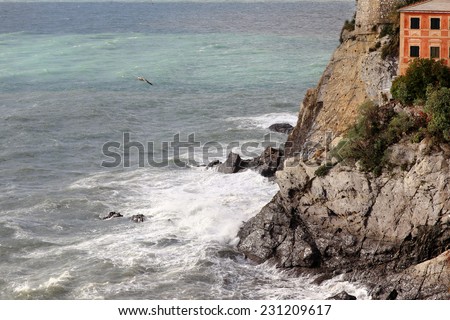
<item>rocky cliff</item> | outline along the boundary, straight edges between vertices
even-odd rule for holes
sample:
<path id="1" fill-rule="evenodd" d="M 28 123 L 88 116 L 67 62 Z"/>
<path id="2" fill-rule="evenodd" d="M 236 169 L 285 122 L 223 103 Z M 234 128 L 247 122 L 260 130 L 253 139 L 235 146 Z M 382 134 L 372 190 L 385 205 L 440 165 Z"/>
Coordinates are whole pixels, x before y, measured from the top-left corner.
<path id="1" fill-rule="evenodd" d="M 238 247 L 246 256 L 258 262 L 271 261 L 281 268 L 297 268 L 304 271 L 313 271 L 331 275 L 344 274 L 346 279 L 362 281 L 371 291 L 372 297 L 378 299 L 450 299 L 450 149 L 448 145 L 434 146 L 426 139 L 419 144 L 413 144 L 406 140 L 391 147 L 389 154 L 390 169 L 377 176 L 359 171 L 356 164 L 348 163 L 337 164 L 324 178 L 315 175 L 316 167 L 305 161 L 305 154 L 324 159 L 323 154 L 311 153 L 310 146 L 315 146 L 326 153 L 330 141 L 329 136 L 339 137 L 355 121 L 359 105 L 369 99 L 382 104 L 397 70 L 396 60 L 383 60 L 379 49 L 386 39 L 381 39 L 373 27 L 373 33 L 362 33 L 357 30 L 343 33 L 343 42 L 335 52 L 317 87 L 308 91 L 304 100 L 297 125 L 288 139 L 284 169 L 276 174 L 280 192 L 253 218 L 244 224 L 239 233 L 240 241 Z"/>
<path id="2" fill-rule="evenodd" d="M 302 105 L 297 125 L 288 140 L 287 156 L 293 156 L 301 151 L 306 142 L 320 143 L 324 144 L 326 138 L 330 133 L 334 136 L 339 136 L 354 122 L 357 116 L 359 106 L 368 99 L 381 104 L 388 97 L 393 77 L 397 75 L 398 59 L 381 59 L 381 48 L 388 38 L 380 38 L 378 33 L 362 34 L 355 32 L 343 32 L 343 42 L 334 53 L 316 88 L 308 90 Z"/>

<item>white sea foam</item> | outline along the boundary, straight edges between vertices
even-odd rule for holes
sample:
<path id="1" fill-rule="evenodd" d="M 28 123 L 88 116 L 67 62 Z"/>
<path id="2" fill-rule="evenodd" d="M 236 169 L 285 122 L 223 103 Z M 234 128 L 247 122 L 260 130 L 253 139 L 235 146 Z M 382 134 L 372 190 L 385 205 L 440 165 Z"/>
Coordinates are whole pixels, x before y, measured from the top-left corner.
<path id="1" fill-rule="evenodd" d="M 3 68 L 2 117 L 3 153 L 0 160 L 5 169 L 0 222 L 2 228 L 0 268 L 6 276 L 0 283 L 0 298 L 70 298 L 95 299 L 122 298 L 126 299 L 295 298 L 312 296 L 308 278 L 295 278 L 268 265 L 255 266 L 235 252 L 236 234 L 241 224 L 259 211 L 277 191 L 277 185 L 250 171 L 230 176 L 199 168 L 170 170 L 166 168 L 114 169 L 98 168 L 102 146 L 107 140 L 119 141 L 125 131 L 157 141 L 171 137 L 174 131 L 200 133 L 205 141 L 214 140 L 219 142 L 260 140 L 271 124 L 278 122 L 296 123 L 297 102 L 306 88 L 315 83 L 335 46 L 334 30 L 337 35 L 350 5 L 270 6 L 275 12 L 261 8 L 222 5 L 224 12 L 215 6 L 199 6 L 187 13 L 184 3 L 171 6 L 174 10 L 164 21 L 165 6 L 154 6 L 143 23 L 139 6 L 105 5 L 98 15 L 88 6 L 70 6 L 74 11 L 50 3 L 33 11 L 33 19 L 23 19 L 27 11 L 15 6 L 6 17 L 7 32 L 1 37 L 2 54 L 9 63 Z M 141 73 L 155 79 L 155 87 L 142 86 L 133 79 Z M 323 10 L 324 22 L 303 14 L 307 8 Z M 123 219 L 100 220 L 110 211 L 121 211 Z M 141 224 L 132 223 L 130 216 L 143 213 L 148 220 Z M 91 21 L 92 13 L 97 23 L 87 30 L 83 21 Z M 228 22 L 228 18 L 237 14 L 248 18 Z M 324 64 L 310 69 L 312 60 Z M 134 19 L 113 19 L 126 14 Z M 288 19 L 287 14 L 301 11 L 302 17 L 294 14 Z M 196 154 L 196 160 L 202 164 L 201 154 Z M 284 140 L 284 136 L 274 134 L 276 139 Z M 206 18 L 198 21 L 199 12 Z M 249 117 L 249 112 L 260 113 Z"/>
<path id="2" fill-rule="evenodd" d="M 51 277 L 43 283 L 38 284 L 34 280 L 32 285 L 28 279 L 22 283 L 18 283 L 14 285 L 14 292 L 18 298 L 39 298 L 44 299 L 48 298 L 53 297 L 55 292 L 61 292 L 65 286 L 72 278 L 69 271 L 64 271 L 59 275 Z"/>
<path id="3" fill-rule="evenodd" d="M 55 248 L 54 255 L 61 255 L 60 250 L 78 250 L 91 259 L 110 262 L 125 273 L 131 272 L 129 280 L 118 283 L 90 283 L 85 285 L 86 290 L 76 290 L 75 298 L 96 298 L 121 297 L 121 292 L 152 292 L 161 298 L 176 297 L 189 297 L 204 298 L 216 294 L 224 298 L 293 299 L 321 299 L 338 293 L 344 290 L 360 299 L 367 299 L 367 291 L 361 286 L 343 281 L 337 278 L 324 282 L 321 286 L 313 285 L 308 277 L 296 277 L 267 264 L 256 266 L 241 259 L 217 259 L 215 252 L 233 247 L 237 241 L 236 234 L 242 223 L 256 214 L 278 189 L 276 185 L 251 171 L 233 175 L 224 175 L 207 169 L 187 170 L 161 172 L 157 174 L 151 171 L 130 172 L 119 175 L 117 179 L 133 190 L 124 190 L 126 200 L 122 208 L 126 220 L 115 219 L 102 222 L 102 227 L 110 223 L 110 232 L 86 239 L 66 248 Z M 95 186 L 109 185 L 108 175 L 99 174 L 76 182 L 70 187 L 91 189 Z M 142 224 L 134 224 L 127 220 L 132 214 L 145 214 L 148 220 Z M 167 288 L 174 285 L 185 291 L 181 295 Z M 150 274 L 141 273 L 141 269 L 152 270 Z M 203 270 L 202 263 L 206 263 L 210 266 Z M 195 290 L 203 293 L 199 295 L 194 294 Z"/>
<path id="4" fill-rule="evenodd" d="M 255 128 L 268 129 L 272 125 L 276 123 L 286 123 L 290 124 L 294 126 L 297 122 L 298 116 L 296 113 L 269 113 L 271 114 L 266 114 L 258 116 L 248 117 L 230 117 L 225 120 L 236 123 L 237 127 L 240 129 L 246 129 L 251 130 Z"/>

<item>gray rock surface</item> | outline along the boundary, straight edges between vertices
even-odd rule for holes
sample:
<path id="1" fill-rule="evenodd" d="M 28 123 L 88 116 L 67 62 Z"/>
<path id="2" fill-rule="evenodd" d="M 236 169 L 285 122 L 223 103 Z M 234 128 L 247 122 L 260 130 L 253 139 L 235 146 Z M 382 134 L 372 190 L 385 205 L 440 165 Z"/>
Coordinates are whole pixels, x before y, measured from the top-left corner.
<path id="1" fill-rule="evenodd" d="M 373 297 L 386 299 L 390 296 L 401 299 L 443 297 L 449 298 L 449 282 L 442 283 L 440 279 L 448 279 L 449 271 L 444 258 L 430 265 L 421 265 L 450 250 L 450 157 L 446 150 L 436 150 L 429 154 L 418 150 L 429 150 L 422 145 L 405 144 L 396 146 L 395 157 L 402 153 L 402 158 L 412 162 L 406 172 L 398 168 L 376 177 L 359 171 L 354 167 L 338 164 L 324 177 L 315 177 L 313 169 L 292 158 L 286 161 L 284 170 L 276 173 L 280 191 L 261 211 L 258 215 L 248 221 L 239 232 L 240 241 L 238 248 L 248 257 L 258 262 L 269 260 L 284 268 L 306 267 L 346 273 L 349 278 L 362 280 L 374 289 Z M 426 280 L 421 286 L 408 285 L 421 277 Z M 389 280 L 380 283 L 380 274 L 386 275 Z"/>

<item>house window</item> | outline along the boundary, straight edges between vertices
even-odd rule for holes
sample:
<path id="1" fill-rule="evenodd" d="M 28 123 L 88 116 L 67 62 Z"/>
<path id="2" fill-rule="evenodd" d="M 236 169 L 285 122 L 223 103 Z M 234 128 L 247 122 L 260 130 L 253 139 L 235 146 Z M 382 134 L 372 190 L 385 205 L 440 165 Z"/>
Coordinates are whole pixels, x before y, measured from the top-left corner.
<path id="1" fill-rule="evenodd" d="M 410 46 L 410 57 L 420 57 L 420 47 L 418 46 Z"/>
<path id="2" fill-rule="evenodd" d="M 410 29 L 420 29 L 420 18 L 411 18 L 410 23 Z"/>
<path id="3" fill-rule="evenodd" d="M 431 23 L 430 21 L 431 27 L 431 29 L 435 30 L 439 30 L 441 28 L 440 25 L 440 18 L 431 18 Z"/>
<path id="4" fill-rule="evenodd" d="M 440 48 L 438 47 L 430 47 L 430 57 L 433 58 L 440 58 Z"/>

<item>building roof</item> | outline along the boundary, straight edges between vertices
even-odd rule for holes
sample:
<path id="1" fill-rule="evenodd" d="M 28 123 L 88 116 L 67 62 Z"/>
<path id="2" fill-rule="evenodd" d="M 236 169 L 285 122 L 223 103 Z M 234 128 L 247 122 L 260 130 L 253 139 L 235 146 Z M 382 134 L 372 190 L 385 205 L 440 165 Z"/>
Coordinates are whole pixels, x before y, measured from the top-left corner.
<path id="1" fill-rule="evenodd" d="M 399 10 L 401 12 L 449 12 L 450 14 L 450 0 L 427 0 L 429 1 L 424 1 L 404 7 Z"/>

